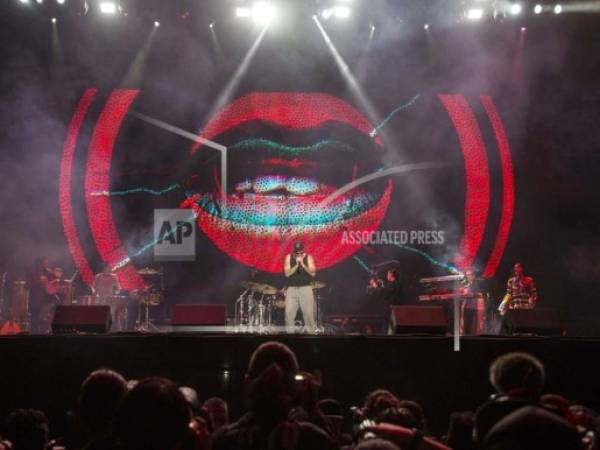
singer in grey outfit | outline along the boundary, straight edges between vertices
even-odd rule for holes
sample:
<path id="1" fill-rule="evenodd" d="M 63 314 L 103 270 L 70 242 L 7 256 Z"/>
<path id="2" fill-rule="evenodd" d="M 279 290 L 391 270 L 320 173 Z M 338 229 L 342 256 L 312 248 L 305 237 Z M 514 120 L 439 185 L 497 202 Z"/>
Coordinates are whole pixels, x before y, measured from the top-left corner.
<path id="1" fill-rule="evenodd" d="M 301 310 L 304 322 L 304 332 L 311 333 L 315 333 L 315 302 L 313 290 L 310 284 L 316 274 L 316 270 L 314 260 L 312 256 L 304 252 L 304 245 L 300 242 L 295 242 L 293 253 L 286 255 L 284 265 L 284 273 L 288 280 L 288 286 L 286 290 L 285 301 L 285 321 L 287 332 L 294 332 L 294 327 L 295 319 L 298 309 Z"/>

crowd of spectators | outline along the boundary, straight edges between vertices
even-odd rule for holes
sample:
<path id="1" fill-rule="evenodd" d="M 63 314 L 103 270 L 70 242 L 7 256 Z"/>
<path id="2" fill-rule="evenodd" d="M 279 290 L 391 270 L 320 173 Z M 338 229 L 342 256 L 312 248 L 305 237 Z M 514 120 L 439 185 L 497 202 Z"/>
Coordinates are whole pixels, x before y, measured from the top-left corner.
<path id="1" fill-rule="evenodd" d="M 230 422 L 228 403 L 215 396 L 202 402 L 196 390 L 164 378 L 151 377 L 138 381 L 125 379 L 120 373 L 107 369 L 94 370 L 82 383 L 77 402 L 78 422 L 85 436 L 85 444 L 74 448 L 85 450 L 332 450 L 336 449 L 377 450 L 441 450 L 449 448 L 459 450 L 592 450 L 600 448 L 596 438 L 600 423 L 597 415 L 585 407 L 573 404 L 559 395 L 544 393 L 545 369 L 537 359 L 526 353 L 510 353 L 497 358 L 490 367 L 490 381 L 496 392 L 475 411 L 458 412 L 451 415 L 447 432 L 444 436 L 433 437 L 428 430 L 427 413 L 415 399 L 401 399 L 388 390 L 378 389 L 366 396 L 362 406 L 346 410 L 333 398 L 319 399 L 320 381 L 311 373 L 303 372 L 294 352 L 284 344 L 273 341 L 260 345 L 251 356 L 245 377 L 244 396 L 245 413 L 234 422 Z M 51 441 L 48 420 L 42 411 L 17 409 L 5 419 L 1 434 L 0 450 L 39 450 L 65 448 L 65 443 L 58 440 Z"/>

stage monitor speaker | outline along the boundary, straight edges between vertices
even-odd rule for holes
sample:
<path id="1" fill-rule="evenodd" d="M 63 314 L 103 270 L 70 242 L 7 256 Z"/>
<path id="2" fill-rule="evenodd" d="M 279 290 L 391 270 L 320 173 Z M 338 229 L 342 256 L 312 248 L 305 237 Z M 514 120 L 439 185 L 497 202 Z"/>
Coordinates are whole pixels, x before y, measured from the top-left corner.
<path id="1" fill-rule="evenodd" d="M 221 331 L 225 331 L 226 319 L 226 306 L 219 304 L 207 304 L 203 305 L 197 304 L 177 304 L 173 311 L 171 324 L 174 331 L 181 331 L 185 332 L 192 331 L 198 331 L 203 332 L 210 331 L 214 332 Z"/>
<path id="2" fill-rule="evenodd" d="M 557 336 L 564 335 L 564 329 L 558 311 L 551 309 L 536 309 L 530 310 L 520 309 L 515 309 L 507 311 L 507 317 L 512 334 L 533 334 L 545 336 Z"/>
<path id="3" fill-rule="evenodd" d="M 443 306 L 391 306 L 390 330 L 390 334 L 445 334 L 448 330 L 448 322 L 445 310 Z"/>
<path id="4" fill-rule="evenodd" d="M 112 323 L 110 308 L 108 305 L 57 305 L 51 325 L 53 334 L 76 333 L 105 333 L 109 331 Z"/>

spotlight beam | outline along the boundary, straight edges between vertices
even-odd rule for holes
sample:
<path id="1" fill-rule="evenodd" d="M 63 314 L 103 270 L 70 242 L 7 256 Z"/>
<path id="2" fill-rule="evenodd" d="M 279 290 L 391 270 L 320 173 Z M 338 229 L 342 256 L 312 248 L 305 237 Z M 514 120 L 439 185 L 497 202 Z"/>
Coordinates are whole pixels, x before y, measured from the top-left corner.
<path id="1" fill-rule="evenodd" d="M 142 86 L 143 77 L 146 67 L 148 58 L 153 41 L 156 34 L 157 28 L 155 25 L 150 32 L 143 46 L 135 57 L 120 85 L 123 88 L 138 89 Z"/>
<path id="2" fill-rule="evenodd" d="M 222 199 L 225 203 L 227 192 L 227 147 L 207 139 L 198 134 L 191 133 L 147 116 L 136 113 L 136 116 L 166 130 L 174 133 L 219 151 L 221 156 L 221 191 Z M 264 36 L 269 27 L 269 23 L 266 23 L 255 41 L 250 48 L 234 74 L 216 101 L 208 117 L 210 118 L 230 100 L 232 96 L 246 72 L 257 51 Z"/>
<path id="3" fill-rule="evenodd" d="M 64 58 L 61 41 L 59 36 L 57 22 L 56 18 L 52 18 L 52 62 L 53 76 L 57 77 L 59 76 L 57 72 L 64 62 Z"/>
<path id="4" fill-rule="evenodd" d="M 224 58 L 223 52 L 217 35 L 215 29 L 214 22 L 210 24 L 209 28 L 212 42 L 216 57 L 217 61 L 219 65 L 222 65 Z"/>
<path id="5" fill-rule="evenodd" d="M 349 67 L 337 50 L 322 25 L 317 16 L 313 16 L 313 18 L 342 75 L 345 79 L 355 100 L 360 106 L 365 113 L 372 124 L 382 124 L 383 120 L 355 77 L 352 73 Z M 392 136 L 384 130 L 380 128 L 376 131 L 375 135 L 382 137 L 389 148 L 394 149 L 396 153 L 402 153 L 397 148 Z M 414 201 L 425 204 L 429 201 L 422 189 L 415 185 L 411 192 L 414 192 Z M 414 182 L 410 179 L 408 182 L 412 185 Z"/>
<path id="6" fill-rule="evenodd" d="M 381 119 L 374 106 L 365 93 L 360 84 L 355 77 L 349 67 L 332 42 L 329 36 L 317 17 L 313 15 L 313 19 L 333 57 L 339 70 L 349 86 L 352 94 L 361 107 L 366 113 L 369 120 L 373 123 L 381 123 Z"/>
<path id="7" fill-rule="evenodd" d="M 215 113 L 231 100 L 231 98 L 238 86 L 241 80 L 247 71 L 262 41 L 265 34 L 269 27 L 268 22 L 262 29 L 260 33 L 244 57 L 244 58 L 227 84 L 219 96 L 212 109 L 208 117 L 212 117 Z"/>

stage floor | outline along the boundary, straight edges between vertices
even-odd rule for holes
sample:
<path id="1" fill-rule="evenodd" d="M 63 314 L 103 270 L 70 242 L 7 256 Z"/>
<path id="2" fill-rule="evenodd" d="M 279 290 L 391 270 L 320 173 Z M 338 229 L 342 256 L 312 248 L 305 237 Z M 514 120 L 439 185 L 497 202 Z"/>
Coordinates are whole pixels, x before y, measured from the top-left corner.
<path id="1" fill-rule="evenodd" d="M 37 407 L 46 411 L 59 434 L 65 427 L 65 413 L 73 409 L 81 382 L 89 372 L 100 367 L 107 367 L 120 371 L 127 379 L 138 379 L 151 375 L 164 376 L 197 389 L 201 400 L 216 395 L 229 399 L 234 417 L 240 412 L 245 370 L 251 353 L 261 343 L 273 339 L 284 342 L 295 351 L 303 370 L 320 372 L 322 379 L 321 397 L 335 397 L 348 406 L 359 404 L 367 393 L 376 388 L 388 388 L 403 398 L 416 400 L 424 406 L 434 433 L 444 433 L 449 414 L 454 411 L 474 409 L 493 392 L 488 380 L 488 368 L 493 359 L 506 352 L 523 351 L 533 354 L 545 364 L 547 371 L 546 392 L 555 392 L 595 409 L 600 409 L 600 339 L 484 336 L 461 338 L 461 351 L 453 352 L 453 338 L 449 336 L 277 335 L 258 335 L 213 333 L 165 333 L 149 334 L 113 333 L 102 335 L 21 335 L 0 337 L 0 363 L 2 367 L 0 389 L 0 418 L 16 407 Z"/>

